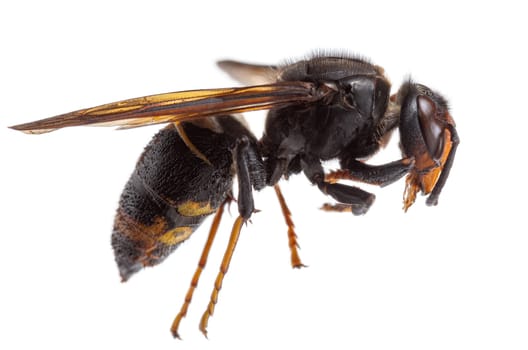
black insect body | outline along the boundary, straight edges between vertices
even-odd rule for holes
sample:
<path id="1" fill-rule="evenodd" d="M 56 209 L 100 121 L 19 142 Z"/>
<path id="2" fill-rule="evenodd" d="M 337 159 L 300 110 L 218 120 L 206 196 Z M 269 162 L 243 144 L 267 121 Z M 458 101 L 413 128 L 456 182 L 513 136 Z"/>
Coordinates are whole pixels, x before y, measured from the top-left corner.
<path id="1" fill-rule="evenodd" d="M 235 222 L 207 309 L 200 323 L 200 329 L 205 335 L 209 317 L 213 314 L 223 278 L 226 273 L 242 227 L 255 211 L 252 192 L 268 186 L 274 186 L 287 225 L 292 267 L 303 267 L 298 255 L 296 236 L 290 214 L 278 185 L 279 179 L 302 172 L 324 193 L 336 200 L 336 204 L 325 204 L 323 210 L 350 211 L 357 215 L 366 213 L 374 201 L 374 195 L 356 187 L 338 183 L 339 179 L 352 180 L 385 186 L 407 175 L 404 203 L 405 211 L 414 201 L 418 191 L 430 195 L 426 203 L 435 205 L 448 176 L 459 140 L 444 97 L 424 86 L 410 81 L 406 82 L 395 95 L 390 96 L 390 84 L 382 69 L 361 59 L 345 56 L 339 57 L 318 56 L 281 67 L 252 65 L 229 61 L 219 62 L 220 67 L 242 82 L 256 85 L 238 88 L 185 91 L 142 97 L 99 106 L 12 127 L 28 133 L 41 133 L 64 127 L 83 125 L 118 125 L 130 127 L 159 123 L 170 123 L 157 134 L 146 148 L 122 194 L 115 221 L 112 242 L 121 277 L 125 280 L 145 266 L 153 266 L 163 261 L 179 244 L 187 239 L 209 214 L 216 214 L 197 269 L 182 307 L 170 329 L 177 338 L 179 323 L 186 313 L 215 236 L 225 205 L 233 199 L 233 176 L 238 178 L 237 202 L 239 215 Z M 397 127 L 400 132 L 402 158 L 383 165 L 368 165 L 364 160 L 378 151 Z M 259 141 L 234 113 L 269 109 L 264 134 Z M 325 175 L 321 162 L 338 158 L 341 169 Z"/>

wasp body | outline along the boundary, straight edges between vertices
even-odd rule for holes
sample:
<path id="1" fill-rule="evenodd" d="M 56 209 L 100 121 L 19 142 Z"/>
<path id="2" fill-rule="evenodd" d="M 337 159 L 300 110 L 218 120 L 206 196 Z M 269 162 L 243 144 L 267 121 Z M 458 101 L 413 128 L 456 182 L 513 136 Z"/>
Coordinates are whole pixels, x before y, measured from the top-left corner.
<path id="1" fill-rule="evenodd" d="M 231 61 L 220 61 L 219 66 L 240 81 L 256 85 L 238 88 L 184 91 L 132 99 L 81 110 L 42 120 L 12 127 L 30 133 L 42 133 L 69 126 L 86 125 L 116 125 L 132 127 L 157 123 L 169 123 L 147 146 L 122 194 L 115 221 L 112 243 L 121 276 L 124 281 L 143 267 L 159 264 L 195 231 L 207 216 L 216 213 L 201 259 L 182 307 L 171 328 L 173 335 L 179 338 L 178 325 L 185 315 L 214 238 L 225 203 L 232 199 L 234 176 L 238 181 L 237 202 L 239 215 L 235 222 L 208 307 L 201 320 L 200 328 L 205 335 L 208 319 L 212 314 L 242 226 L 255 211 L 252 192 L 268 186 L 274 186 L 287 224 L 292 267 L 303 267 L 298 255 L 296 236 L 287 206 L 278 186 L 279 180 L 301 172 L 321 191 L 338 202 L 324 205 L 323 210 L 350 211 L 355 215 L 365 214 L 374 201 L 374 195 L 357 187 L 341 183 L 340 180 L 351 180 L 386 186 L 407 175 L 404 197 L 404 210 L 412 205 L 418 192 L 429 194 L 426 204 L 435 205 L 451 169 L 459 139 L 445 100 L 441 95 L 422 85 L 407 80 L 395 95 L 390 95 L 390 84 L 382 68 L 359 58 L 344 56 L 316 56 L 311 58 L 279 67 L 252 65 Z M 392 132 L 399 128 L 402 158 L 386 164 L 372 165 L 364 162 L 385 144 Z M 258 140 L 234 113 L 269 109 L 263 137 Z M 322 162 L 338 158 L 341 169 L 325 174 Z"/>

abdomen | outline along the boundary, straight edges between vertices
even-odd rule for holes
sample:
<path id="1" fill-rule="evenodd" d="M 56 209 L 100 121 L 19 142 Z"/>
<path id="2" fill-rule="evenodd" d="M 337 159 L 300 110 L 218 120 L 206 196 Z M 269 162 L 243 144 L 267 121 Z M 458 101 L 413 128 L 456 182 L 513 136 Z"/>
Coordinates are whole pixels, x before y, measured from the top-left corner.
<path id="1" fill-rule="evenodd" d="M 209 163 L 197 157 L 183 141 L 175 126 L 171 124 L 155 135 L 141 156 L 121 196 L 114 224 L 112 243 L 116 260 L 122 279 L 126 280 L 133 274 L 145 266 L 152 266 L 160 263 L 196 230 L 206 217 L 215 212 L 232 190 L 232 178 L 231 169 L 232 165 L 231 142 L 227 135 L 186 123 L 182 125 L 189 140 L 207 159 Z"/>

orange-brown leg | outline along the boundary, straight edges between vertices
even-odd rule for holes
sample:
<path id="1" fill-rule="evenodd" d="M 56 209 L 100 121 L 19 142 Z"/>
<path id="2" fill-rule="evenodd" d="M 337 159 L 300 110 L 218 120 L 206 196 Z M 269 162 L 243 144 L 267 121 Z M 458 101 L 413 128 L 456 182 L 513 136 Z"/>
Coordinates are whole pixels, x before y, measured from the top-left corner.
<path id="1" fill-rule="evenodd" d="M 288 243 L 291 253 L 291 264 L 293 268 L 306 267 L 301 261 L 299 256 L 298 251 L 299 246 L 297 240 L 297 236 L 294 229 L 294 224 L 291 218 L 291 213 L 286 203 L 278 184 L 275 184 L 274 188 L 279 201 L 284 218 L 286 223 L 288 227 Z"/>
<path id="2" fill-rule="evenodd" d="M 224 210 L 225 204 L 230 200 L 226 200 L 218 209 L 213 220 L 208 237 L 202 252 L 199 262 L 192 279 L 183 304 L 179 312 L 175 318 L 171 327 L 171 333 L 176 338 L 181 339 L 178 332 L 179 325 L 182 318 L 186 316 L 188 308 L 193 296 L 194 291 L 198 284 L 200 276 L 207 263 L 208 256 L 221 220 Z"/>
<path id="3" fill-rule="evenodd" d="M 218 295 L 220 290 L 222 286 L 223 279 L 228 270 L 232 256 L 236 247 L 237 242 L 239 237 L 242 226 L 245 221 L 242 216 L 238 216 L 233 226 L 227 248 L 224 254 L 219 273 L 217 275 L 215 282 L 213 291 L 211 295 L 210 301 L 206 310 L 202 316 L 199 327 L 200 331 L 207 337 L 207 328 L 209 317 L 213 315 L 216 304 L 218 300 Z"/>
<path id="4" fill-rule="evenodd" d="M 327 174 L 325 174 L 325 181 L 331 183 L 336 183 L 340 180 L 356 180 L 355 178 L 351 176 L 350 172 L 347 170 L 341 169 L 337 169 L 339 170 L 332 171 Z"/>
<path id="5" fill-rule="evenodd" d="M 320 209 L 325 211 L 332 212 L 352 212 L 352 206 L 350 205 L 338 203 L 336 204 L 324 203 L 322 207 Z"/>

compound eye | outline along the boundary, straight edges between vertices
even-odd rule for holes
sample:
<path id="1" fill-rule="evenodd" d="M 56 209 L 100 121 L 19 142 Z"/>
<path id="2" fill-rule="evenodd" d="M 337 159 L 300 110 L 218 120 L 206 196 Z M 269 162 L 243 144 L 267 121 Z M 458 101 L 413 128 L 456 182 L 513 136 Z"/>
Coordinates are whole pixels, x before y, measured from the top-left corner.
<path id="1" fill-rule="evenodd" d="M 422 135 L 424 139 L 428 152 L 435 161 L 438 161 L 442 156 L 444 148 L 444 126 L 436 117 L 437 110 L 435 102 L 428 97 L 420 94 L 417 99 L 419 122 Z"/>

